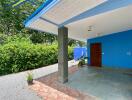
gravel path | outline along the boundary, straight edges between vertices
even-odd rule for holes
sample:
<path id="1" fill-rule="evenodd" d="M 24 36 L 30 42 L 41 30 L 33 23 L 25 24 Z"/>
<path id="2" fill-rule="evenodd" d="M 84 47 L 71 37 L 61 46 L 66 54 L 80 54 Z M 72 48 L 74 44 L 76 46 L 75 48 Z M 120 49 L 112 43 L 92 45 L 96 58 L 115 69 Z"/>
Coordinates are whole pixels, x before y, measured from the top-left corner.
<path id="1" fill-rule="evenodd" d="M 0 77 L 0 100 L 42 100 L 39 96 L 29 89 L 28 90 L 28 86 L 26 82 L 26 78 L 27 72 L 19 72 L 21 73 L 14 74 L 3 76 Z M 58 64 L 53 64 L 55 65 L 52 65 L 45 67 L 33 70 L 32 73 L 33 71 L 34 78 L 38 78 L 49 74 L 57 71 L 58 69 Z M 69 67 L 73 65 L 75 65 L 74 61 L 69 61 Z"/>

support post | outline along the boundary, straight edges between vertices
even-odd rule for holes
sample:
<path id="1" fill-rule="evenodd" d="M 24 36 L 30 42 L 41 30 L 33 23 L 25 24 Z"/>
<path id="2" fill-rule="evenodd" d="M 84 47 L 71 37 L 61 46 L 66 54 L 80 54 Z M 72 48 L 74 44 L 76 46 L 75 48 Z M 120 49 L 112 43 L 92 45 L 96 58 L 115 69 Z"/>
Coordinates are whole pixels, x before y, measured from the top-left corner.
<path id="1" fill-rule="evenodd" d="M 63 83 L 68 82 L 68 28 L 64 27 L 60 27 L 58 30 L 58 78 L 59 82 Z"/>

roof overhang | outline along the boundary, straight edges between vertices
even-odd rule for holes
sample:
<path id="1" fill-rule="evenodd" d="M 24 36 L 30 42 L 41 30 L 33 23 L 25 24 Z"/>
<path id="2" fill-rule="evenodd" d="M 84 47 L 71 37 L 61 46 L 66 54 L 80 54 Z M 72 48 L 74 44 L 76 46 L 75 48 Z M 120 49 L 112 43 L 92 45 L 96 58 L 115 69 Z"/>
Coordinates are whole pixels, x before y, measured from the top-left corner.
<path id="1" fill-rule="evenodd" d="M 132 0 L 48 0 L 43 4 L 25 21 L 25 25 L 28 29 L 29 28 L 40 31 L 45 32 L 56 34 L 58 34 L 58 28 L 63 26 L 68 27 L 68 32 L 69 38 L 71 38 L 79 40 L 84 41 L 87 39 L 93 38 L 104 35 L 113 33 L 132 29 L 132 24 L 131 20 L 132 16 L 131 10 L 132 8 Z"/>

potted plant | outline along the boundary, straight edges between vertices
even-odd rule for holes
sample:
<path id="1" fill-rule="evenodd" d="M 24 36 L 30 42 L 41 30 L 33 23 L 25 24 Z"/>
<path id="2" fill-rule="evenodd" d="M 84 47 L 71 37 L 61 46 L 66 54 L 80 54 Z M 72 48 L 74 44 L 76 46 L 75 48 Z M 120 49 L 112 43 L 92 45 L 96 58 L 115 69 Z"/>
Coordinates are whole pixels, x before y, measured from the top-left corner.
<path id="1" fill-rule="evenodd" d="M 27 77 L 27 81 L 28 85 L 32 85 L 33 83 L 33 76 L 32 72 L 28 72 Z"/>
<path id="2" fill-rule="evenodd" d="M 79 60 L 78 67 L 83 67 L 84 64 L 85 66 L 85 59 L 82 58 Z"/>

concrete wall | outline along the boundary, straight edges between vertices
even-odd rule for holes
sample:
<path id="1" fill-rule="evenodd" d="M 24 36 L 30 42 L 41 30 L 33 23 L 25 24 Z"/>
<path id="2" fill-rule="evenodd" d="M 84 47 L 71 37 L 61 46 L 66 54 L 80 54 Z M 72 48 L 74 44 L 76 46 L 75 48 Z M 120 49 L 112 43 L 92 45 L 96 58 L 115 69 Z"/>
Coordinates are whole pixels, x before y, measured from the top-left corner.
<path id="1" fill-rule="evenodd" d="M 102 43 L 102 65 L 106 67 L 127 68 L 131 68 L 132 70 L 132 30 L 130 30 L 128 31 L 121 32 L 114 34 L 108 35 L 100 37 L 87 40 L 88 46 L 87 45 L 88 49 L 87 48 L 88 52 L 88 56 L 90 59 L 90 45 L 88 44 L 93 43 Z M 90 60 L 88 62 L 90 65 Z"/>

